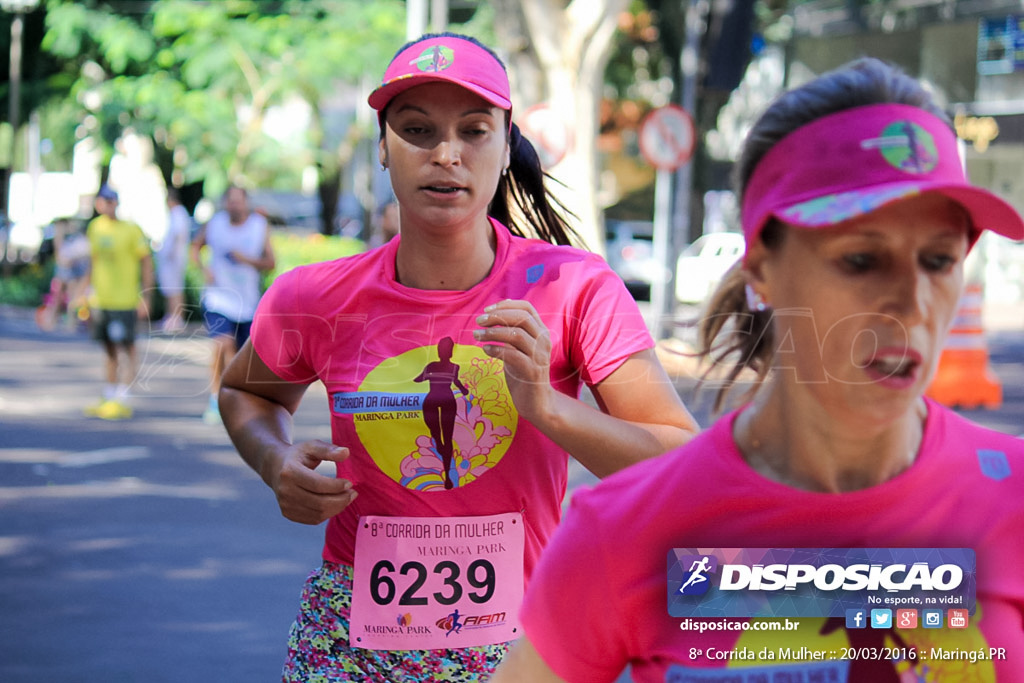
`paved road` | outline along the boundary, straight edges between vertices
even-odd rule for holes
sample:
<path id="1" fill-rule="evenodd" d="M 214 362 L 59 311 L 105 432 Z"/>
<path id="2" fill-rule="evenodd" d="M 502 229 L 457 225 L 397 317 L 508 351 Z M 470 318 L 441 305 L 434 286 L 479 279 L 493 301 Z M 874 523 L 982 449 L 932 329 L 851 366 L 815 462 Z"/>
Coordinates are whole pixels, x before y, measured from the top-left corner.
<path id="1" fill-rule="evenodd" d="M 305 575 L 318 561 L 322 529 L 291 524 L 279 516 L 271 494 L 235 454 L 221 428 L 204 424 L 198 417 L 205 406 L 207 343 L 199 333 L 172 341 L 158 336 L 140 341 L 143 362 L 134 420 L 113 423 L 81 418 L 82 407 L 93 400 L 100 385 L 102 355 L 97 345 L 70 331 L 42 335 L 25 314 L 0 309 L 0 681 L 16 683 L 145 682 L 149 683 L 207 681 L 248 683 L 278 680 L 285 638 Z M 1001 411 L 970 413 L 978 421 L 1018 434 L 1024 429 L 1024 332 L 1004 332 L 992 337 L 992 357 L 1008 398 Z M 298 438 L 325 438 L 329 435 L 322 391 L 308 397 L 296 418 Z M 573 469 L 571 487 L 591 481 L 586 473 Z M 685 380 L 679 387 L 688 393 L 693 383 Z"/>
<path id="2" fill-rule="evenodd" d="M 204 424 L 199 417 L 206 403 L 208 343 L 199 331 L 174 340 L 157 336 L 139 341 L 142 364 L 133 420 L 114 422 L 82 418 L 82 408 L 98 398 L 103 357 L 98 345 L 73 332 L 40 333 L 25 312 L 0 309 L 0 682 L 24 683 L 237 681 L 247 683 L 279 680 L 285 641 L 305 576 L 318 563 L 323 529 L 296 525 L 281 518 L 271 493 L 236 455 L 221 427 Z M 314 387 L 296 417 L 296 438 L 330 438 L 324 395 Z M 573 469 L 573 486 L 593 480 L 585 471 Z"/>
<path id="3" fill-rule="evenodd" d="M 141 344 L 145 357 L 135 420 L 114 423 L 81 418 L 82 406 L 93 400 L 100 385 L 102 355 L 98 346 L 74 334 L 39 335 L 28 320 L 0 320 L 0 673 L 0 681 L 34 682 L 123 681 L 278 681 L 286 635 L 304 577 L 318 561 L 320 529 L 290 524 L 277 514 L 272 495 L 234 453 L 222 429 L 204 424 L 198 417 L 204 408 L 206 343 L 201 339 L 171 345 L 157 338 Z M 323 437 L 325 432 L 310 410 L 299 415 L 301 431 Z"/>

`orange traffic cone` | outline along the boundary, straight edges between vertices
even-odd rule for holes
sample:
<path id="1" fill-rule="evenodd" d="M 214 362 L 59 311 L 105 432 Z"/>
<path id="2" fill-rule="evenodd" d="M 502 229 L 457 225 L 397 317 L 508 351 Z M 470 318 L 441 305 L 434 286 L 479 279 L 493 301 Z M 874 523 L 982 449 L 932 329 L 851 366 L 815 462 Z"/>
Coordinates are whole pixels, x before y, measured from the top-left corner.
<path id="1" fill-rule="evenodd" d="M 936 374 L 926 393 L 929 397 L 949 407 L 998 409 L 1002 403 L 1002 386 L 989 365 L 989 356 L 982 323 L 983 288 L 981 282 L 971 282 L 966 285 L 951 332 L 941 355 Z"/>

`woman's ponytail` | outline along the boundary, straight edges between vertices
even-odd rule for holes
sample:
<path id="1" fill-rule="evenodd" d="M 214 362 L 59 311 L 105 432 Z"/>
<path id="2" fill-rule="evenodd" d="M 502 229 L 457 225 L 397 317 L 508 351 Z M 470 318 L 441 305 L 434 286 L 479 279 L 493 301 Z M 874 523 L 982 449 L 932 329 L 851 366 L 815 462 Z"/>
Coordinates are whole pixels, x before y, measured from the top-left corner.
<path id="1" fill-rule="evenodd" d="M 509 131 L 510 163 L 507 172 L 502 175 L 489 209 L 489 214 L 507 226 L 513 234 L 523 237 L 534 236 L 554 244 L 572 245 L 573 238 L 579 238 L 564 216 L 573 214 L 545 187 L 545 179 L 559 182 L 543 171 L 539 157 L 533 145 L 521 132 L 517 125 L 512 123 Z M 530 226 L 532 234 L 524 231 L 520 223 L 524 222 Z"/>

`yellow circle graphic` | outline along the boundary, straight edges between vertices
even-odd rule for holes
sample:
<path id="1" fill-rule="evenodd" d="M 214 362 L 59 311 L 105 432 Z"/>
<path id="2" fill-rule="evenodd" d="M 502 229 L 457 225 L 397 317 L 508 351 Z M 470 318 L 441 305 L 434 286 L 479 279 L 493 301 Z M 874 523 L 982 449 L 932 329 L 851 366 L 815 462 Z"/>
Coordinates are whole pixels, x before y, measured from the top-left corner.
<path id="1" fill-rule="evenodd" d="M 359 388 L 360 405 L 372 407 L 353 414 L 357 435 L 367 452 L 382 471 L 406 488 L 421 491 L 441 491 L 470 484 L 496 465 L 506 453 L 515 433 L 518 415 L 507 389 L 502 362 L 488 357 L 478 346 L 454 344 L 447 336 L 435 346 L 420 347 L 383 361 L 366 376 Z"/>

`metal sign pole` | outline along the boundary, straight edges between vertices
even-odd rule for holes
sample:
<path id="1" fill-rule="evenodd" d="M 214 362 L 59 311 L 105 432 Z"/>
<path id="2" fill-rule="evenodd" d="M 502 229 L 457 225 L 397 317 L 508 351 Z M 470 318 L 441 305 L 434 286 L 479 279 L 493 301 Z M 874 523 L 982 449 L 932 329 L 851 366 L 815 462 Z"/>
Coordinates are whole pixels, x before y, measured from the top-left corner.
<path id="1" fill-rule="evenodd" d="M 656 270 L 652 275 L 651 294 L 651 334 L 658 340 L 671 337 L 674 331 L 673 316 L 675 300 L 675 265 L 679 252 L 674 235 L 679 227 L 673 225 L 672 207 L 673 173 L 681 167 L 688 168 L 695 142 L 695 131 L 692 116 L 678 105 L 669 105 L 650 112 L 641 125 L 639 141 L 642 154 L 656 168 L 653 258 Z"/>
<path id="2" fill-rule="evenodd" d="M 667 338 L 671 333 L 670 307 L 674 280 L 672 270 L 667 262 L 670 258 L 672 171 L 660 168 L 656 171 L 655 186 L 655 201 L 653 217 L 653 260 L 658 271 L 652 274 L 651 297 L 651 309 L 649 327 L 655 339 Z"/>

